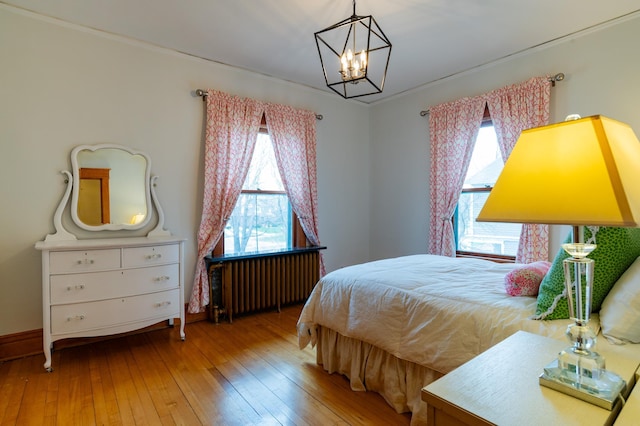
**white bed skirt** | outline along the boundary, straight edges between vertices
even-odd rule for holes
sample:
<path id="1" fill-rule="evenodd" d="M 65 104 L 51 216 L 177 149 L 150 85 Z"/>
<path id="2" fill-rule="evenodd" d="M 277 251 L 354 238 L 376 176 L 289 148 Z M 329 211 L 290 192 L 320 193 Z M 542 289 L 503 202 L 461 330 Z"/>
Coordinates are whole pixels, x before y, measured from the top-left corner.
<path id="1" fill-rule="evenodd" d="M 379 348 L 367 343 L 354 339 L 346 337 L 328 328 L 318 327 L 318 338 L 316 351 L 317 363 L 330 373 L 338 373 L 344 375 L 350 379 L 350 388 L 355 391 L 374 391 L 378 393 L 399 413 L 412 412 L 411 426 L 427 425 L 427 404 L 421 400 L 421 388 L 445 375 L 426 367 L 400 359 Z"/>

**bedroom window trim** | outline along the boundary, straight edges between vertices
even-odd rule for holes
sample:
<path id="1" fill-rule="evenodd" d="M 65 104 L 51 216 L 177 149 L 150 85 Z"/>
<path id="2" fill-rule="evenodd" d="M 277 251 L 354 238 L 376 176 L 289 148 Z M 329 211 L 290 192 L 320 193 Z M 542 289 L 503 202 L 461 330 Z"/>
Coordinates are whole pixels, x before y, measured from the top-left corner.
<path id="1" fill-rule="evenodd" d="M 473 258 L 493 261 L 499 263 L 515 263 L 515 256 L 502 255 L 485 253 L 479 253 L 466 251 L 456 250 L 456 258 Z"/>

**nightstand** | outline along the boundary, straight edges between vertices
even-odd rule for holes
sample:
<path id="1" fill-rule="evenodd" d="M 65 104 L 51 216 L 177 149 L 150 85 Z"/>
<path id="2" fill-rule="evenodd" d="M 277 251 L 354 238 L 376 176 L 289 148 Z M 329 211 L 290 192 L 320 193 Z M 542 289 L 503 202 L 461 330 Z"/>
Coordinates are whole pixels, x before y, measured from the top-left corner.
<path id="1" fill-rule="evenodd" d="M 635 386 L 627 399 L 625 404 L 615 422 L 615 426 L 637 426 L 640 420 L 640 386 Z M 635 378 L 637 384 L 640 379 L 640 367 L 636 372 Z"/>
<path id="2" fill-rule="evenodd" d="M 543 368 L 557 357 L 558 352 L 569 344 L 565 341 L 557 340 L 530 333 L 520 331 L 422 389 L 422 398 L 428 405 L 428 425 L 540 425 L 544 424 L 581 425 L 611 425 L 622 408 L 620 402 L 610 411 L 540 385 L 538 380 Z M 608 368 L 621 376 L 628 383 L 627 390 L 634 386 L 638 363 L 615 354 L 604 353 Z"/>

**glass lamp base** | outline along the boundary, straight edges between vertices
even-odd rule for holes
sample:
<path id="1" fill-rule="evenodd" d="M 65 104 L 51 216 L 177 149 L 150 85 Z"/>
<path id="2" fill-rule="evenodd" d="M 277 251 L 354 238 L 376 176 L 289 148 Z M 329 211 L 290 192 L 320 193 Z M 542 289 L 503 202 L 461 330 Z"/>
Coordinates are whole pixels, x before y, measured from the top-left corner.
<path id="1" fill-rule="evenodd" d="M 612 411 L 620 395 L 626 388 L 626 382 L 618 375 L 605 369 L 605 359 L 592 349 L 596 343 L 596 335 L 588 326 L 591 308 L 594 268 L 594 260 L 585 257 L 596 248 L 595 244 L 579 243 L 578 228 L 574 226 L 574 243 L 563 244 L 564 249 L 571 256 L 563 261 L 563 266 L 569 315 L 575 322 L 567 328 L 566 335 L 572 346 L 560 352 L 558 359 L 546 367 L 539 379 L 541 384 Z"/>
<path id="2" fill-rule="evenodd" d="M 558 366 L 561 373 L 560 378 L 569 384 L 581 388 L 590 389 L 593 387 L 591 381 L 598 380 L 605 370 L 605 360 L 596 352 L 586 351 L 578 349 L 575 347 L 569 347 L 559 353 L 558 360 Z"/>
<path id="3" fill-rule="evenodd" d="M 620 394 L 626 389 L 626 382 L 616 374 L 599 367 L 601 358 L 596 352 L 589 352 L 588 356 L 575 352 L 573 347 L 560 352 L 559 358 L 544 368 L 543 372 L 539 379 L 540 384 L 609 410 L 613 409 Z"/>

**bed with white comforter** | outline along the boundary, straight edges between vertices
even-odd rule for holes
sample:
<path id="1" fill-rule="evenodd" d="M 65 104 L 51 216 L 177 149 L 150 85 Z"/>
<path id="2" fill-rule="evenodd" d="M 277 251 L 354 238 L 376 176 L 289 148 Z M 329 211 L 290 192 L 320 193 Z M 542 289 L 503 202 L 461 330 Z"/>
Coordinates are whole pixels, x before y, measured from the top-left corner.
<path id="1" fill-rule="evenodd" d="M 453 258 L 430 255 L 414 255 L 371 262 L 339 269 L 323 277 L 315 287 L 301 313 L 298 324 L 299 346 L 317 345 L 317 361 L 328 371 L 341 373 L 350 378 L 353 390 L 376 390 L 399 412 L 412 411 L 412 424 L 426 423 L 426 404 L 420 400 L 420 388 L 464 363 L 519 330 L 523 330 L 563 340 L 569 320 L 541 321 L 530 319 L 536 308 L 536 297 L 511 297 L 505 293 L 504 276 L 516 266 L 469 258 Z M 592 329 L 598 330 L 598 316 L 592 315 Z"/>

